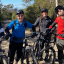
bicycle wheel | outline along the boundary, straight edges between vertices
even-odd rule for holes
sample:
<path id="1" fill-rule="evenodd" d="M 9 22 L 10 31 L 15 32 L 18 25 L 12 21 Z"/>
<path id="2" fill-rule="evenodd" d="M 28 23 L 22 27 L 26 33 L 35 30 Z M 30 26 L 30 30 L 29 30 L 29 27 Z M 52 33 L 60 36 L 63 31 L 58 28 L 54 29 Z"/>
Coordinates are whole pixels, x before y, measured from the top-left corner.
<path id="1" fill-rule="evenodd" d="M 38 41 L 34 42 L 34 43 L 33 47 L 34 45 L 33 51 L 36 57 L 37 57 L 41 49 L 41 41 L 40 40 L 36 40 Z"/>
<path id="2" fill-rule="evenodd" d="M 0 60 L 0 64 L 7 64 L 7 63 L 4 57 L 1 57 Z"/>
<path id="3" fill-rule="evenodd" d="M 56 58 L 55 49 L 54 51 L 53 47 L 45 47 L 47 48 L 43 48 L 40 52 L 38 56 L 39 57 L 43 52 L 43 57 L 42 64 L 55 64 L 55 56 Z M 49 50 L 49 53 L 47 53 L 44 51 Z M 39 60 L 39 59 L 38 58 L 38 60 Z"/>
<path id="4" fill-rule="evenodd" d="M 36 56 L 37 58 L 38 50 L 38 41 L 34 42 L 33 48 L 33 52 Z"/>
<path id="5" fill-rule="evenodd" d="M 25 64 L 38 64 L 38 62 L 34 54 L 33 55 L 33 51 L 29 50 L 31 51 L 27 50 L 26 53 Z"/>

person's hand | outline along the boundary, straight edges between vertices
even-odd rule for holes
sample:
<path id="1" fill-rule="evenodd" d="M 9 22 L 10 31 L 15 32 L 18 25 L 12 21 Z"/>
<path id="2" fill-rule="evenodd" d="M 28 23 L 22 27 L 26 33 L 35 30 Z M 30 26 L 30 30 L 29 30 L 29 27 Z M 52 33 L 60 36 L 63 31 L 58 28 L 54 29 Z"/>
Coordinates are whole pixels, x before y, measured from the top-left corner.
<path id="1" fill-rule="evenodd" d="M 46 33 L 49 33 L 51 30 L 49 27 L 46 31 Z"/>
<path id="2" fill-rule="evenodd" d="M 37 36 L 36 32 L 33 32 L 33 35 L 31 36 L 32 38 L 36 36 Z"/>
<path id="3" fill-rule="evenodd" d="M 4 37 L 7 41 L 10 36 L 10 33 L 6 33 L 5 37 Z"/>

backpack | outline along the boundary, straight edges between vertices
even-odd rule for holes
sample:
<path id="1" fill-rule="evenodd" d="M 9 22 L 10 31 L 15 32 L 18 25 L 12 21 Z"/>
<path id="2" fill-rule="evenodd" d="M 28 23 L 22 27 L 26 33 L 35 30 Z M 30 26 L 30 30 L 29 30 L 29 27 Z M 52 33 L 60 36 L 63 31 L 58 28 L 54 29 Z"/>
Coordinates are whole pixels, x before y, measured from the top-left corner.
<path id="1" fill-rule="evenodd" d="M 12 29 L 12 31 L 13 31 L 16 25 L 16 21 L 15 19 L 14 25 Z M 27 27 L 27 23 L 25 19 L 24 21 L 25 23 L 24 22 L 25 29 Z"/>

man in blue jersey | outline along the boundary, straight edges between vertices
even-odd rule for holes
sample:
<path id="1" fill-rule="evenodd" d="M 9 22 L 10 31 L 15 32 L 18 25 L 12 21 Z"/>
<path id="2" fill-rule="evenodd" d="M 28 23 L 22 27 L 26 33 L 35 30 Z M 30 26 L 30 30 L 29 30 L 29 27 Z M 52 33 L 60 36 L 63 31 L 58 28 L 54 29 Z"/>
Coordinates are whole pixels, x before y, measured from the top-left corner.
<path id="1" fill-rule="evenodd" d="M 17 18 L 16 22 L 15 20 L 11 21 L 11 22 L 7 27 L 5 30 L 6 34 L 6 36 L 7 36 L 11 35 L 10 34 L 9 30 L 13 28 L 14 24 L 16 24 L 12 32 L 12 34 L 10 38 L 10 43 L 9 47 L 11 55 L 10 53 L 10 64 L 14 64 L 13 63 L 15 52 L 17 49 L 17 55 L 16 64 L 17 64 L 17 63 L 21 57 L 22 54 L 23 56 L 22 51 L 23 41 L 22 37 L 26 36 L 25 35 L 25 31 L 26 27 L 34 29 L 33 30 L 33 34 L 35 34 L 34 30 L 35 32 L 35 30 L 34 26 L 30 23 L 29 22 L 24 20 L 24 11 L 22 10 L 18 10 L 16 14 Z M 6 37 L 6 38 L 7 38 L 8 37 Z"/>

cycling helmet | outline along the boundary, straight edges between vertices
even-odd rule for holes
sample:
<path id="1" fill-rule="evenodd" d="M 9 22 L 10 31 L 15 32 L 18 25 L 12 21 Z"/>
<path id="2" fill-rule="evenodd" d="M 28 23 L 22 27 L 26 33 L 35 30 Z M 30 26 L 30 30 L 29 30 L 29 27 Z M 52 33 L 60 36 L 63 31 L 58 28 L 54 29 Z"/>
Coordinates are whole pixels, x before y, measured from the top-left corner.
<path id="1" fill-rule="evenodd" d="M 41 13 L 46 12 L 48 13 L 48 9 L 45 9 L 45 8 L 41 10 Z"/>
<path id="2" fill-rule="evenodd" d="M 58 9 L 59 10 L 63 9 L 64 11 L 64 7 L 59 5 L 59 7 L 58 5 L 55 9 L 55 12 L 58 13 Z"/>
<path id="3" fill-rule="evenodd" d="M 24 14 L 24 11 L 22 10 L 18 10 L 16 13 L 16 15 L 20 14 Z"/>

